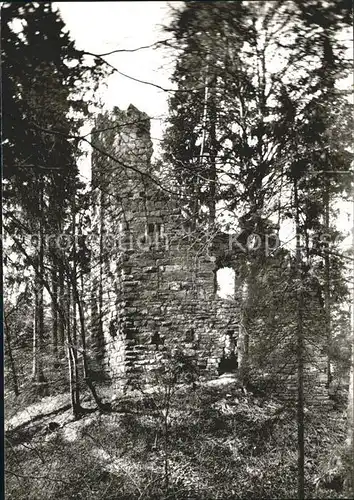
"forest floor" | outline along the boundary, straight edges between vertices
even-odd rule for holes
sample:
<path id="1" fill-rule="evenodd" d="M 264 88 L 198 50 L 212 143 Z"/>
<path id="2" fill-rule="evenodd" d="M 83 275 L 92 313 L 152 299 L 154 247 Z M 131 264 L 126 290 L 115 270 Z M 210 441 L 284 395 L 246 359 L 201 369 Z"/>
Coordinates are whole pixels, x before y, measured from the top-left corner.
<path id="1" fill-rule="evenodd" d="M 295 498 L 297 473 L 296 422 L 295 407 L 278 400 L 261 397 L 245 390 L 231 378 L 224 377 L 215 382 L 187 390 L 185 386 L 178 387 L 167 400 L 165 391 L 132 392 L 124 396 L 117 394 L 112 403 L 112 411 L 105 413 L 95 410 L 91 400 L 86 396 L 83 404 L 90 412 L 79 420 L 73 419 L 68 395 L 52 396 L 14 412 L 6 421 L 6 496 L 7 500 L 82 499 L 88 500 L 149 499 L 176 499 Z M 340 490 L 339 465 L 336 452 L 345 440 L 345 422 L 341 411 L 307 411 L 305 432 L 306 444 L 305 478 L 306 486 L 306 498 L 345 498 Z"/>

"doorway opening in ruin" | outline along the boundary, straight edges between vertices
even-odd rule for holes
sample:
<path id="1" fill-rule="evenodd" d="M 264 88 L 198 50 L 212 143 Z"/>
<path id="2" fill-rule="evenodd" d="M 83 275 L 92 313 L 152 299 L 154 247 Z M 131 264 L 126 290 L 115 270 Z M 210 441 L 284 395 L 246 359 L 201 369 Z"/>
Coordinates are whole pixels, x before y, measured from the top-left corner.
<path id="1" fill-rule="evenodd" d="M 215 292 L 217 296 L 221 298 L 230 300 L 234 299 L 235 295 L 235 282 L 236 278 L 234 269 L 230 267 L 219 268 L 216 272 L 215 281 Z"/>
<path id="2" fill-rule="evenodd" d="M 233 373 L 237 371 L 238 365 L 236 351 L 237 347 L 237 343 L 235 337 L 235 333 L 232 329 L 226 332 L 224 342 L 223 355 L 219 362 L 218 369 L 218 374 L 221 375 L 225 373 Z"/>

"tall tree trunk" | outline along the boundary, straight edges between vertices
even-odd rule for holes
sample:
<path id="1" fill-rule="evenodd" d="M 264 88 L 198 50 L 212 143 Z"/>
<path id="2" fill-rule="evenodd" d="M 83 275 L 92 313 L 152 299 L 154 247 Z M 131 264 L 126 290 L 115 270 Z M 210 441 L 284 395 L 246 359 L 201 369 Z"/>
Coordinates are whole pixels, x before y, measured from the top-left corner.
<path id="1" fill-rule="evenodd" d="M 76 393 L 75 386 L 76 388 L 75 379 L 74 362 L 72 354 L 72 348 L 69 342 L 70 342 L 70 336 L 68 330 L 67 331 L 67 355 L 68 359 L 69 377 L 69 381 L 71 404 L 73 414 L 76 419 L 78 416 L 78 411 L 77 404 Z"/>
<path id="2" fill-rule="evenodd" d="M 12 376 L 14 394 L 17 396 L 19 395 L 19 390 L 17 373 L 15 364 L 12 351 L 10 329 L 7 320 L 6 315 L 4 315 L 4 323 L 6 331 L 5 333 L 6 339 L 6 348 L 9 359 Z"/>
<path id="3" fill-rule="evenodd" d="M 240 347 L 242 350 L 242 356 L 241 363 L 239 366 L 240 372 L 240 376 L 245 380 L 247 376 L 249 368 L 249 356 L 250 332 L 252 328 L 250 321 L 254 314 L 254 307 L 257 283 L 257 278 L 258 270 L 257 261 L 251 261 L 250 266 L 251 266 L 247 281 L 246 288 L 242 293 L 242 303 L 244 304 L 241 309 L 242 319 L 241 317 L 242 343 Z"/>
<path id="4" fill-rule="evenodd" d="M 200 175 L 203 174 L 205 160 L 204 162 L 205 149 L 207 144 L 208 113 L 209 105 L 209 66 L 208 61 L 206 67 L 206 72 L 204 80 L 205 89 L 204 90 L 203 110 L 202 123 L 202 136 L 199 157 L 198 163 L 198 167 L 197 175 L 193 183 L 193 197 L 194 195 L 193 204 L 193 209 L 192 220 L 193 222 L 192 229 L 195 230 L 197 222 L 199 221 L 199 215 L 201 203 L 200 196 L 201 198 L 201 192 L 200 187 L 201 183 L 201 179 Z M 207 56 L 207 62 L 208 60 L 208 54 Z"/>
<path id="5" fill-rule="evenodd" d="M 103 291 L 104 268 L 106 256 L 103 254 L 107 251 L 104 246 L 105 216 L 105 199 L 103 193 L 101 189 L 100 197 L 101 195 L 100 218 L 100 225 L 99 232 L 100 230 L 99 241 L 99 272 L 98 295 L 98 330 L 97 345 L 98 351 L 103 348 L 104 338 L 103 326 L 104 316 Z M 101 353 L 98 353 L 98 357 L 101 358 Z"/>
<path id="6" fill-rule="evenodd" d="M 71 403 L 73 414 L 75 418 L 79 418 L 82 412 L 81 410 L 80 401 L 78 395 L 78 382 L 76 377 L 77 367 L 77 363 L 75 359 L 74 350 L 72 346 L 70 345 L 69 340 L 70 336 L 68 336 L 67 354 L 68 358 L 69 376 L 70 395 L 71 399 Z"/>
<path id="7" fill-rule="evenodd" d="M 58 282 L 57 263 L 55 258 L 53 258 L 52 264 L 51 279 L 52 283 L 53 297 L 51 303 L 52 327 L 52 351 L 55 364 L 58 356 L 58 313 L 57 309 L 58 291 Z"/>
<path id="8" fill-rule="evenodd" d="M 68 319 L 66 327 L 67 333 L 68 355 L 70 375 L 70 388 L 72 403 L 73 412 L 75 417 L 78 417 L 81 413 L 80 395 L 79 380 L 78 357 L 78 348 L 76 336 L 76 325 L 74 331 L 74 318 L 71 314 L 72 307 L 71 306 L 71 289 L 70 282 L 68 282 L 67 287 L 67 317 Z M 73 321 L 73 330 L 71 327 L 71 317 L 72 317 Z"/>
<path id="9" fill-rule="evenodd" d="M 71 328 L 71 298 L 70 285 L 68 282 L 67 291 L 67 322 L 66 326 L 67 340 L 67 346 L 69 367 L 70 393 L 73 413 L 76 419 L 81 415 L 82 411 L 80 401 L 80 395 L 79 382 L 78 367 L 77 346 L 74 342 L 73 336 Z"/>
<path id="10" fill-rule="evenodd" d="M 347 412 L 348 432 L 347 440 L 348 448 L 350 451 L 350 455 L 351 461 L 348 472 L 348 477 L 346 478 L 347 488 L 350 497 L 354 495 L 354 259 L 352 265 L 352 293 L 351 316 L 351 355 L 350 378 L 349 383 L 348 406 Z M 352 221 L 353 226 L 352 231 L 352 246 L 354 250 L 354 200 L 353 205 Z M 352 195 L 354 197 L 354 190 Z"/>
<path id="11" fill-rule="evenodd" d="M 351 356 L 350 377 L 349 382 L 348 405 L 347 413 L 348 431 L 347 442 L 350 453 L 350 457 L 351 461 L 348 472 L 348 477 L 346 478 L 347 488 L 346 488 L 349 495 L 354 495 L 354 268 L 353 270 L 353 293 L 351 311 L 351 320 L 352 324 L 351 339 Z"/>
<path id="12" fill-rule="evenodd" d="M 46 391 L 44 386 L 46 382 L 43 371 L 43 328 L 44 324 L 43 309 L 43 288 L 39 280 L 35 277 L 35 286 L 34 297 L 35 303 L 33 329 L 33 359 L 32 378 L 34 385 L 36 385 L 39 393 L 43 395 Z"/>
<path id="13" fill-rule="evenodd" d="M 38 207 L 39 219 L 39 241 L 38 258 L 37 262 L 38 270 L 35 277 L 35 312 L 33 338 L 33 370 L 32 375 L 33 381 L 41 395 L 45 395 L 47 391 L 46 382 L 43 371 L 43 358 L 44 336 L 44 289 L 43 285 L 44 273 L 44 192 L 43 177 L 40 175 L 39 184 L 39 203 Z"/>
<path id="14" fill-rule="evenodd" d="M 239 377 L 242 382 L 244 381 L 247 375 L 248 359 L 248 335 L 242 321 L 239 330 L 239 335 L 237 343 L 237 361 Z"/>
<path id="15" fill-rule="evenodd" d="M 326 335 L 327 349 L 327 387 L 329 388 L 332 380 L 331 367 L 331 321 L 330 298 L 330 266 L 329 247 L 329 243 L 326 243 L 325 256 L 324 255 L 325 273 L 325 288 L 324 292 L 325 298 Z M 325 220 L 324 219 L 326 232 L 328 236 L 329 228 L 329 180 L 327 175 L 326 186 L 324 194 Z"/>
<path id="16" fill-rule="evenodd" d="M 210 85 L 210 98 L 209 102 L 210 110 L 210 155 L 209 180 L 209 223 L 212 228 L 215 224 L 216 212 L 216 187 L 217 175 L 216 164 L 217 150 L 216 127 L 217 115 L 215 97 L 215 90 L 216 80 Z"/>
<path id="17" fill-rule="evenodd" d="M 29 256 L 21 242 L 15 239 L 16 243 L 26 257 L 31 262 L 32 260 L 32 265 L 35 275 L 39 279 L 36 281 L 41 281 L 43 287 L 45 287 L 57 309 L 58 315 L 66 333 L 66 342 L 68 359 L 69 371 L 70 392 L 71 396 L 73 413 L 76 418 L 81 415 L 82 411 L 78 397 L 78 387 L 79 389 L 78 381 L 75 377 L 77 362 L 76 351 L 73 347 L 73 344 L 70 325 L 70 285 L 68 282 L 68 294 L 66 298 L 64 296 L 63 301 L 65 307 L 60 306 L 59 301 L 55 301 L 52 290 L 49 283 L 45 278 L 45 276 L 40 276 L 38 268 L 38 261 Z M 37 325 L 33 330 L 37 333 Z M 65 269 L 64 263 L 61 263 L 63 269 Z M 37 346 L 37 336 L 34 336 Z M 70 280 L 70 273 L 68 273 L 69 277 Z"/>
<path id="18" fill-rule="evenodd" d="M 245 289 L 245 284 L 240 289 L 239 304 L 240 302 L 240 319 L 239 336 L 237 344 L 237 361 L 240 380 L 243 381 L 247 375 L 248 367 L 249 343 L 249 337 L 247 321 L 247 313 L 245 301 L 246 297 L 246 293 L 249 293 Z"/>
<path id="19" fill-rule="evenodd" d="M 73 288 L 72 298 L 72 302 L 73 334 L 73 347 L 75 351 L 74 355 L 75 363 L 75 378 L 77 382 L 76 387 L 76 393 L 78 402 L 80 405 L 79 379 L 78 353 L 78 347 L 77 324 L 77 315 L 76 298 L 75 293 Z M 73 227 L 72 231 L 73 241 L 73 265 L 72 274 L 74 282 L 75 289 L 77 289 L 77 272 L 76 249 L 76 213 L 75 194 L 72 209 L 72 221 Z"/>
<path id="20" fill-rule="evenodd" d="M 38 280 L 35 276 L 34 291 L 34 305 L 33 328 L 32 352 L 32 378 L 34 382 L 38 371 L 37 363 L 38 364 L 38 319 L 39 314 L 38 313 L 38 307 L 39 302 L 38 297 Z"/>
<path id="21" fill-rule="evenodd" d="M 58 263 L 58 295 L 59 295 L 58 299 L 59 309 L 63 312 L 65 309 L 65 282 L 64 267 L 61 258 Z M 65 325 L 63 319 L 63 315 L 59 314 L 58 329 L 58 342 L 61 350 L 64 348 L 65 338 Z"/>
<path id="22" fill-rule="evenodd" d="M 73 290 L 73 300 L 76 301 L 79 316 L 80 326 L 81 344 L 82 350 L 83 368 L 85 381 L 96 403 L 98 408 L 104 410 L 108 409 L 108 405 L 102 403 L 101 399 L 98 395 L 96 389 L 92 380 L 90 371 L 88 363 L 87 351 L 86 346 L 86 332 L 84 312 L 80 298 L 77 285 L 76 280 L 71 277 L 71 282 Z"/>
<path id="23" fill-rule="evenodd" d="M 302 282 L 301 259 L 301 238 L 300 231 L 299 208 L 297 181 L 295 179 L 294 184 L 295 223 L 296 227 L 296 266 L 297 300 L 297 323 L 296 328 L 297 346 L 296 350 L 297 362 L 297 422 L 298 456 L 298 500 L 304 500 L 304 461 L 305 457 L 304 442 L 304 347 L 303 324 L 303 301 Z"/>
<path id="24" fill-rule="evenodd" d="M 93 350 L 96 363 L 100 368 L 103 352 L 103 331 L 102 324 L 103 294 L 103 287 L 102 283 L 103 277 L 103 252 L 104 208 L 104 194 L 101 189 L 98 194 L 94 199 L 94 204 L 96 205 L 98 216 L 98 237 L 99 243 L 95 249 L 91 254 L 90 269 L 90 311 L 91 315 L 90 334 L 90 345 Z"/>

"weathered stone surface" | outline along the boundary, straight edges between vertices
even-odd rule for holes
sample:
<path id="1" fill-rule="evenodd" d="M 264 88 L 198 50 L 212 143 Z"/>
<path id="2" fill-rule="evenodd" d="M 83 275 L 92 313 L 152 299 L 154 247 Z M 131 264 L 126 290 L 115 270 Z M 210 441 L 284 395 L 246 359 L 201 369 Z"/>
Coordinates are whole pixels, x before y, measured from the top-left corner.
<path id="1" fill-rule="evenodd" d="M 229 235 L 218 235 L 209 243 L 210 236 L 191 229 L 190 223 L 181 213 L 181 201 L 169 195 L 150 179 L 152 146 L 150 135 L 150 123 L 147 115 L 130 106 L 126 112 L 114 108 L 113 113 L 100 116 L 97 120 L 96 129 L 105 131 L 94 135 L 97 146 L 117 158 L 117 163 L 94 150 L 92 157 L 92 183 L 97 186 L 93 196 L 92 230 L 99 242 L 99 235 L 119 235 L 119 244 L 102 248 L 94 245 L 92 253 L 92 323 L 95 337 L 100 335 L 103 354 L 100 359 L 101 366 L 117 384 L 141 382 L 161 363 L 166 355 L 181 347 L 185 354 L 194 358 L 204 377 L 217 377 L 219 364 L 230 343 L 231 334 L 236 353 L 240 326 L 239 289 L 232 301 L 216 298 L 215 283 L 216 261 L 226 255 L 229 263 L 234 267 L 237 275 L 237 252 L 231 251 Z M 115 317 L 116 321 L 114 329 L 110 324 Z M 317 400 L 324 399 L 319 390 Z M 289 395 L 293 392 L 289 383 Z"/>

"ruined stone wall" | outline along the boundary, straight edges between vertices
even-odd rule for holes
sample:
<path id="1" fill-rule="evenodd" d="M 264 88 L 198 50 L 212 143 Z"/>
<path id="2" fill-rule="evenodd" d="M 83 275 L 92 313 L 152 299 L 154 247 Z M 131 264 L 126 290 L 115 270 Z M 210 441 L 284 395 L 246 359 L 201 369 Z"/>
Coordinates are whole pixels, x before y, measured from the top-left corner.
<path id="1" fill-rule="evenodd" d="M 152 150 L 147 116 L 131 106 L 125 113 L 115 109 L 112 115 L 99 116 L 92 136 L 96 147 L 93 152 L 93 184 L 95 191 L 93 202 L 94 207 L 92 224 L 97 243 L 92 256 L 92 285 L 93 334 L 103 370 L 117 383 L 147 380 L 149 372 L 155 369 L 163 355 L 178 348 L 195 359 L 200 370 L 206 376 L 216 376 L 229 338 L 238 336 L 239 308 L 237 299 L 229 301 L 218 299 L 215 294 L 215 268 L 208 239 L 191 228 L 182 216 L 178 198 L 164 190 L 150 178 L 153 174 L 150 161 Z"/>
<path id="2" fill-rule="evenodd" d="M 125 113 L 117 109 L 98 117 L 92 137 L 94 148 L 92 158 L 93 201 L 92 232 L 96 239 L 93 246 L 91 267 L 92 289 L 91 305 L 92 315 L 92 338 L 99 366 L 115 385 L 132 384 L 148 381 L 165 356 L 178 349 L 195 360 L 203 377 L 217 377 L 225 356 L 242 345 L 240 293 L 237 289 L 233 300 L 223 300 L 216 297 L 215 276 L 217 263 L 227 262 L 235 268 L 237 274 L 236 248 L 231 248 L 225 234 L 212 238 L 198 230 L 192 230 L 188 220 L 183 217 L 179 198 L 153 180 L 155 176 L 151 165 L 152 145 L 149 132 L 150 124 L 147 115 L 130 106 Z M 320 405 L 327 401 L 322 371 L 309 363 L 306 368 L 305 385 L 308 402 Z M 290 359 L 276 392 L 286 399 L 296 402 L 296 359 Z"/>

